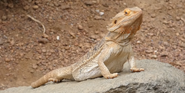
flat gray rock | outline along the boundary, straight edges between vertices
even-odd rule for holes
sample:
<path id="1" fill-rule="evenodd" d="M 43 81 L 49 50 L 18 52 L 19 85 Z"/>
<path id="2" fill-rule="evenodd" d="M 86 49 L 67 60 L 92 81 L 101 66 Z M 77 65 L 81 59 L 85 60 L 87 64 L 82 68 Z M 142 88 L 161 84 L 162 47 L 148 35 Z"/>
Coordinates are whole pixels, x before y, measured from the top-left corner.
<path id="1" fill-rule="evenodd" d="M 145 69 L 145 71 L 141 72 L 133 73 L 129 70 L 129 66 L 127 62 L 124 67 L 123 72 L 121 72 L 117 78 L 111 79 L 105 79 L 101 77 L 102 78 L 90 79 L 85 81 L 79 82 L 73 81 L 57 83 L 49 83 L 44 86 L 38 87 L 40 88 L 33 89 L 29 86 L 30 87 L 23 86 L 25 87 L 17 87 L 11 88 L 1 91 L 0 92 L 1 93 L 52 93 L 103 93 L 101 92 L 110 93 L 185 93 L 185 73 L 182 71 L 177 69 L 169 64 L 160 62 L 153 60 L 138 60 L 137 63 L 138 67 L 146 68 Z"/>

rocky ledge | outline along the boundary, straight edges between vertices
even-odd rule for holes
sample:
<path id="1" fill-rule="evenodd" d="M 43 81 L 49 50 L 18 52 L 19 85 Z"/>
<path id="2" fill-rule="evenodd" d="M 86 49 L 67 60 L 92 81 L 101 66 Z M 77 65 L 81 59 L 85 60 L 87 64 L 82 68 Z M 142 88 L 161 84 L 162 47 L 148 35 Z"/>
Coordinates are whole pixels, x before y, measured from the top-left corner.
<path id="1" fill-rule="evenodd" d="M 1 93 L 52 93 L 103 93 L 153 93 L 185 93 L 185 73 L 182 71 L 177 69 L 171 65 L 166 63 L 159 62 L 154 60 L 138 60 L 137 63 L 138 67 L 142 67 L 146 69 L 145 70 L 144 72 L 133 73 L 129 70 L 129 66 L 127 62 L 124 67 L 123 72 L 121 72 L 117 78 L 111 79 L 105 79 L 101 77 L 99 78 L 86 80 L 86 81 L 79 82 L 73 81 L 69 81 L 58 83 L 49 83 L 44 86 L 34 89 L 29 86 L 17 87 L 11 88 L 1 91 L 0 92 Z"/>

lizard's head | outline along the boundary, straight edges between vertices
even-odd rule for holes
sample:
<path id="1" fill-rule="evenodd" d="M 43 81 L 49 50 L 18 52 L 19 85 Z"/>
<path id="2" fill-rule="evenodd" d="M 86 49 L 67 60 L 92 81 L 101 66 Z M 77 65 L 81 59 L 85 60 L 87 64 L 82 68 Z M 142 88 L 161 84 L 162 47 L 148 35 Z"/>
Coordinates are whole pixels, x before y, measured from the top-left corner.
<path id="1" fill-rule="evenodd" d="M 135 34 L 138 29 L 139 31 L 140 27 L 140 26 L 142 22 L 142 11 L 141 9 L 137 7 L 132 7 L 134 8 L 127 8 L 119 13 L 114 17 L 111 19 L 111 23 L 109 24 L 107 28 L 108 30 L 109 31 L 114 33 L 118 33 L 122 34 L 121 33 L 125 35 L 124 39 L 125 38 L 127 38 L 127 37 Z"/>

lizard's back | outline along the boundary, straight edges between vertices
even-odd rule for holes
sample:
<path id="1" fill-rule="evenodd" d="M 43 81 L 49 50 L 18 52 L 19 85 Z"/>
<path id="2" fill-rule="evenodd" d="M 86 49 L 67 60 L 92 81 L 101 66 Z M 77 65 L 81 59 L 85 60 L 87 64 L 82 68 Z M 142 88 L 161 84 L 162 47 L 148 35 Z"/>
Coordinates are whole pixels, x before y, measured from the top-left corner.
<path id="1" fill-rule="evenodd" d="M 73 71 L 75 71 L 83 66 L 88 63 L 90 62 L 88 61 L 92 61 L 93 58 L 98 55 L 100 51 L 101 51 L 103 46 L 105 42 L 105 39 L 104 38 L 102 39 L 97 43 L 96 44 L 93 48 L 92 48 L 83 56 L 74 64 L 72 65 L 73 67 Z"/>

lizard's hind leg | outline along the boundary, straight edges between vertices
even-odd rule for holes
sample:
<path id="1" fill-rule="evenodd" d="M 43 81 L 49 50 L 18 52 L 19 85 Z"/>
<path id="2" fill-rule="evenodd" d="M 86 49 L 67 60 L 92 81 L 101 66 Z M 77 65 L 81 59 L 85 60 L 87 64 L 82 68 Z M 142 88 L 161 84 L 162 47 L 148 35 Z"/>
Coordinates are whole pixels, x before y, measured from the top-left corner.
<path id="1" fill-rule="evenodd" d="M 32 83 L 31 86 L 34 88 L 38 87 L 48 82 L 49 81 L 58 82 L 64 79 L 73 79 L 71 72 L 72 74 L 72 67 L 70 66 L 66 67 L 65 67 L 54 70 L 48 73 L 42 77 L 38 80 Z"/>
<path id="2" fill-rule="evenodd" d="M 72 71 L 71 66 L 67 66 L 69 67 L 65 67 L 54 70 L 53 72 L 56 73 L 56 76 L 54 76 L 48 79 L 49 81 L 58 82 L 62 81 L 64 79 L 71 79 L 69 80 L 73 79 L 72 75 Z"/>

